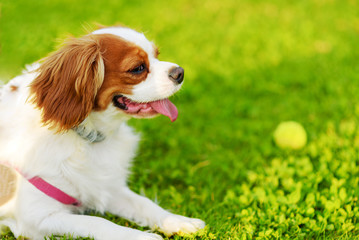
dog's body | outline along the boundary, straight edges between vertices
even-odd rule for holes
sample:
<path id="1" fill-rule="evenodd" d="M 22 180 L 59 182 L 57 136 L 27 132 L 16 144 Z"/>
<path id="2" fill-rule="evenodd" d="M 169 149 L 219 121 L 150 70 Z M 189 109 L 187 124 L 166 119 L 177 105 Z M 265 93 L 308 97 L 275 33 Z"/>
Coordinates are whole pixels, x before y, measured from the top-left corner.
<path id="1" fill-rule="evenodd" d="M 23 236 L 33 239 L 39 239 L 52 234 L 67 234 L 104 240 L 117 239 L 129 240 L 134 239 L 162 239 L 159 235 L 122 227 L 102 218 L 92 216 L 80 215 L 85 209 L 92 209 L 102 212 L 106 211 L 133 221 L 142 226 L 148 226 L 169 235 L 181 232 L 192 233 L 204 227 L 204 223 L 200 220 L 175 215 L 161 208 L 150 200 L 131 191 L 127 186 L 128 171 L 135 153 L 139 138 L 125 122 L 132 116 L 139 118 L 152 116 L 161 113 L 175 120 L 177 116 L 175 106 L 166 99 L 180 88 L 183 78 L 183 70 L 175 64 L 159 61 L 157 57 L 158 53 L 154 45 L 141 34 L 129 29 L 113 27 L 101 29 L 80 39 L 73 39 L 52 55 L 45 59 L 43 63 L 32 65 L 33 69 L 14 79 L 0 89 L 0 163 L 10 165 L 19 171 L 18 178 L 19 182 L 16 197 L 0 208 L 0 225 L 9 226 L 15 236 Z M 39 177 L 79 201 L 82 206 L 75 206 L 61 203 L 38 189 L 27 180 L 34 177 Z"/>

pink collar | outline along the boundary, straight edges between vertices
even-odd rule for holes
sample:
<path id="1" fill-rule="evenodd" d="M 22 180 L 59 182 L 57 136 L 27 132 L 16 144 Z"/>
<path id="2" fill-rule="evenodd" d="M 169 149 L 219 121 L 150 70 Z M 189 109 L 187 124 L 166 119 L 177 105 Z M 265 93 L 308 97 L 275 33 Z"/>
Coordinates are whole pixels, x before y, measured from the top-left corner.
<path id="1" fill-rule="evenodd" d="M 26 179 L 34 186 L 39 190 L 46 194 L 48 196 L 64 204 L 69 205 L 77 206 L 81 206 L 81 203 L 76 199 L 72 197 L 56 187 L 47 182 L 41 178 L 39 177 L 35 177 L 28 179 L 21 173 L 22 176 Z"/>
<path id="2" fill-rule="evenodd" d="M 35 176 L 36 177 L 29 178 L 19 169 L 11 165 L 10 163 L 6 162 L 0 162 L 0 164 L 2 164 L 6 166 L 14 169 L 30 183 L 34 186 L 39 190 L 48 196 L 66 205 L 81 206 L 81 202 L 67 194 L 61 190 L 47 182 L 43 179 L 39 177 Z"/>

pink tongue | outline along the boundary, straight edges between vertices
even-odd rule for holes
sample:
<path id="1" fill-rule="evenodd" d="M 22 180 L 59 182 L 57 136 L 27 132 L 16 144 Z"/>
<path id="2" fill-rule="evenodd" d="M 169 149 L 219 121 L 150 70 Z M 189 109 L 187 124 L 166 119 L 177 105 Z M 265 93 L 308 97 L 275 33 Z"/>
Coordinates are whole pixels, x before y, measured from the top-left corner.
<path id="1" fill-rule="evenodd" d="M 159 113 L 164 115 L 170 118 L 173 123 L 177 118 L 178 116 L 178 111 L 176 107 L 172 102 L 167 99 L 162 99 L 164 100 L 160 100 L 152 102 L 149 103 L 153 109 Z"/>

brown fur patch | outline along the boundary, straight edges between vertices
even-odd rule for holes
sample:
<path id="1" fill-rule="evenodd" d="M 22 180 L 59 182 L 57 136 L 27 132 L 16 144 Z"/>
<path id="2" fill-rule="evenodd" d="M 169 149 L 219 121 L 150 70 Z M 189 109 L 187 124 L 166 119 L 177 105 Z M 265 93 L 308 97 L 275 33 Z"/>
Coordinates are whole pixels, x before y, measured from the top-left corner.
<path id="1" fill-rule="evenodd" d="M 18 86 L 12 85 L 10 87 L 10 91 L 13 92 L 17 91 L 18 90 Z"/>
<path id="2" fill-rule="evenodd" d="M 42 120 L 44 124 L 61 131 L 67 130 L 79 124 L 86 118 L 93 108 L 95 96 L 103 81 L 104 75 L 104 67 L 99 44 L 97 40 L 90 36 L 86 36 L 79 39 L 71 39 L 59 50 L 43 60 L 42 64 L 38 70 L 39 74 L 37 78 L 32 82 L 31 86 L 32 102 L 36 104 L 42 111 Z"/>
<path id="3" fill-rule="evenodd" d="M 146 79 L 149 70 L 149 60 L 146 52 L 134 44 L 114 35 L 106 34 L 98 35 L 101 46 L 103 50 L 103 55 L 105 67 L 105 75 L 103 84 L 98 92 L 95 103 L 95 109 L 98 111 L 106 109 L 111 102 L 115 94 L 131 94 L 134 85 L 138 84 Z M 129 71 L 137 67 L 142 64 L 145 64 L 147 70 L 139 74 L 134 74 Z"/>
<path id="4" fill-rule="evenodd" d="M 160 53 L 159 48 L 153 44 L 153 47 L 155 51 L 154 52 L 154 57 L 157 58 L 158 58 L 158 57 Z"/>

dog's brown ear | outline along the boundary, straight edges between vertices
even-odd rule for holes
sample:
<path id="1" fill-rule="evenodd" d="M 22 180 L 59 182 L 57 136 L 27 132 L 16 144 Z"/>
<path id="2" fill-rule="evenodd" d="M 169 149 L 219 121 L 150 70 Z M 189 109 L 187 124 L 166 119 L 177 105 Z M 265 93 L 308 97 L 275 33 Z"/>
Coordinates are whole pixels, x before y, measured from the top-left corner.
<path id="1" fill-rule="evenodd" d="M 104 80 L 104 63 L 101 54 L 100 46 L 97 40 L 89 35 L 78 39 L 74 38 L 67 41 L 60 49 L 44 59 L 41 65 L 37 71 L 38 75 L 34 80 L 30 86 L 31 100 L 38 108 L 42 110 L 42 119 L 43 123 L 51 128 L 55 128 L 59 132 L 70 129 L 80 124 L 89 114 L 93 108 L 95 97 Z"/>

